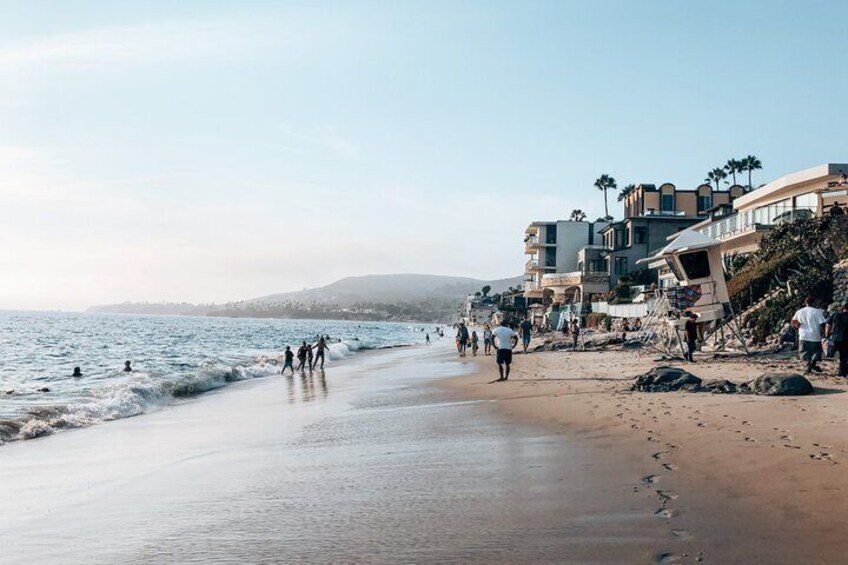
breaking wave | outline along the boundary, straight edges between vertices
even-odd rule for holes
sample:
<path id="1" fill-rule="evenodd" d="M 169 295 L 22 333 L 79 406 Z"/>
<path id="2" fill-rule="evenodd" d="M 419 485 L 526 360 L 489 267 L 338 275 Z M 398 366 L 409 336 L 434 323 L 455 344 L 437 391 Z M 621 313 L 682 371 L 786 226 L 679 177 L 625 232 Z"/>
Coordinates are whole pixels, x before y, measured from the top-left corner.
<path id="1" fill-rule="evenodd" d="M 180 400 L 224 387 L 234 382 L 266 377 L 278 374 L 282 367 L 282 358 L 263 356 L 248 363 L 231 365 L 216 359 L 203 362 L 193 371 L 174 377 L 156 377 L 143 372 L 135 372 L 119 381 L 102 385 L 90 391 L 84 399 L 60 404 L 31 407 L 18 417 L 0 419 L 0 445 L 9 441 L 32 439 L 49 435 L 61 430 L 85 427 L 103 422 L 131 417 L 150 412 Z M 369 348 L 354 341 L 329 344 L 327 359 L 337 361 Z"/>

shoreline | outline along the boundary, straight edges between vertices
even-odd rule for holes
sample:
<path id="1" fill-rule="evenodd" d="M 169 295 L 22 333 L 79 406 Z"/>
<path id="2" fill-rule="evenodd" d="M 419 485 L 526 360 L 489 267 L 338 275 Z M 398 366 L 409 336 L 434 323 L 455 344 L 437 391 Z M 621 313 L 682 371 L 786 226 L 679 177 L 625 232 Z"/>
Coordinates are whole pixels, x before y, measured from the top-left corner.
<path id="1" fill-rule="evenodd" d="M 848 457 L 848 442 L 843 438 L 848 408 L 848 385 L 828 376 L 811 379 L 818 393 L 807 397 L 768 397 L 679 392 L 667 393 L 640 393 L 627 390 L 634 377 L 659 364 L 675 364 L 705 379 L 747 380 L 774 368 L 797 370 L 798 363 L 772 360 L 726 360 L 698 359 L 696 364 L 658 362 L 647 351 L 610 351 L 516 353 L 509 382 L 489 383 L 497 376 L 494 358 L 478 356 L 476 373 L 439 382 L 455 398 L 492 400 L 493 409 L 518 422 L 538 425 L 619 454 L 624 467 L 618 476 L 633 485 L 632 496 L 654 501 L 656 516 L 678 540 L 673 558 L 692 563 L 701 555 L 706 562 L 833 563 L 848 553 L 848 544 L 838 527 L 848 515 L 848 479 L 841 475 L 839 463 Z"/>

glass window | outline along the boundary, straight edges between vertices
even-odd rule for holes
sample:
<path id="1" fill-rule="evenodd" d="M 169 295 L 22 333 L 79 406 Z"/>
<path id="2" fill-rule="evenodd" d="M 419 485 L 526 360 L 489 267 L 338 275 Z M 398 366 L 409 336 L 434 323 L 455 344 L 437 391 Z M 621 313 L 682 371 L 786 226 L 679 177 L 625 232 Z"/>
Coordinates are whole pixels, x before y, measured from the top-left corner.
<path id="1" fill-rule="evenodd" d="M 615 274 L 623 275 L 628 273 L 628 257 L 616 257 L 614 261 L 615 263 Z"/>
<path id="2" fill-rule="evenodd" d="M 695 279 L 705 278 L 710 276 L 710 269 L 708 252 L 704 250 L 690 252 L 679 255 L 679 261 L 685 272 L 686 278 L 690 280 Z"/>
<path id="3" fill-rule="evenodd" d="M 557 224 L 546 225 L 546 244 L 557 244 Z"/>
<path id="4" fill-rule="evenodd" d="M 673 212 L 675 209 L 675 203 L 674 194 L 662 194 L 661 199 L 661 212 Z"/>
<path id="5" fill-rule="evenodd" d="M 698 212 L 704 212 L 712 207 L 712 195 L 702 195 L 698 197 Z"/>
<path id="6" fill-rule="evenodd" d="M 646 243 L 647 235 L 647 228 L 643 227 L 635 227 L 634 230 L 635 244 L 642 244 Z"/>

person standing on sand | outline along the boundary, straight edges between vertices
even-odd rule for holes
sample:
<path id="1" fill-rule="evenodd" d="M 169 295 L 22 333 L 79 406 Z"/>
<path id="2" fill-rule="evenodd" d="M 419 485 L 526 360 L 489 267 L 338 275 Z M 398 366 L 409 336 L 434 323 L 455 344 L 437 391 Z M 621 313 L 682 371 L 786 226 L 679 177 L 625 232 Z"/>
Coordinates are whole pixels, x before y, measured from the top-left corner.
<path id="1" fill-rule="evenodd" d="M 457 344 L 457 349 L 460 357 L 465 357 L 467 347 L 469 339 L 468 329 L 463 323 L 459 323 L 458 330 L 456 338 Z"/>
<path id="2" fill-rule="evenodd" d="M 303 371 L 304 369 L 307 357 L 307 351 L 308 347 L 305 341 L 304 341 L 299 349 L 298 348 L 297 356 L 299 363 L 298 368 L 297 366 L 297 371 Z"/>
<path id="3" fill-rule="evenodd" d="M 426 333 L 425 336 L 425 342 L 427 346 L 430 346 L 431 344 L 429 333 Z"/>
<path id="4" fill-rule="evenodd" d="M 471 338 L 471 345 L 473 358 L 477 356 L 477 352 L 479 348 L 479 340 L 478 335 L 476 331 L 472 331 Z"/>
<path id="5" fill-rule="evenodd" d="M 492 332 L 489 324 L 484 324 L 484 331 L 483 335 L 484 339 L 484 355 L 491 355 L 492 343 Z"/>
<path id="6" fill-rule="evenodd" d="M 578 340 L 580 333 L 580 328 L 578 320 L 576 318 L 571 321 L 570 328 L 571 335 L 573 343 L 573 350 L 577 350 Z"/>
<path id="7" fill-rule="evenodd" d="M 320 337 L 316 345 L 312 346 L 316 351 L 314 362 L 310 360 L 310 370 L 318 365 L 318 361 L 320 358 L 320 365 L 319 369 L 323 370 L 325 359 L 325 351 L 327 347 L 327 344 L 324 337 Z"/>
<path id="8" fill-rule="evenodd" d="M 496 349 L 496 360 L 498 365 L 499 377 L 496 382 L 504 381 L 508 380 L 510 372 L 510 367 L 512 360 L 513 349 L 518 345 L 518 336 L 508 325 L 506 320 L 502 320 L 500 326 L 493 331 L 493 343 Z"/>
<path id="9" fill-rule="evenodd" d="M 525 319 L 520 325 L 520 329 L 523 347 L 523 353 L 526 354 L 529 345 L 531 340 L 532 328 L 532 324 L 529 319 Z"/>
<path id="10" fill-rule="evenodd" d="M 812 306 L 814 300 L 808 296 L 804 302 L 805 306 L 797 311 L 791 320 L 791 324 L 798 330 L 803 354 L 803 360 L 807 363 L 804 374 L 808 374 L 812 371 L 818 373 L 823 371 L 816 363 L 821 359 L 822 349 L 822 327 L 827 321 L 821 310 Z"/>
<path id="11" fill-rule="evenodd" d="M 292 370 L 292 376 L 295 371 L 293 365 L 293 361 L 294 355 L 292 351 L 290 346 L 286 346 L 284 354 L 284 366 L 281 372 L 281 376 L 287 368 Z"/>
<path id="12" fill-rule="evenodd" d="M 839 366 L 838 377 L 848 377 L 848 301 L 841 306 L 841 311 L 834 313 L 826 329 L 826 333 L 833 341 L 835 348 L 839 355 Z"/>
<path id="13" fill-rule="evenodd" d="M 696 315 L 692 312 L 686 312 L 687 319 L 684 326 L 684 331 L 687 345 L 686 360 L 690 362 L 694 363 L 693 355 L 696 347 L 697 339 L 697 332 Z"/>

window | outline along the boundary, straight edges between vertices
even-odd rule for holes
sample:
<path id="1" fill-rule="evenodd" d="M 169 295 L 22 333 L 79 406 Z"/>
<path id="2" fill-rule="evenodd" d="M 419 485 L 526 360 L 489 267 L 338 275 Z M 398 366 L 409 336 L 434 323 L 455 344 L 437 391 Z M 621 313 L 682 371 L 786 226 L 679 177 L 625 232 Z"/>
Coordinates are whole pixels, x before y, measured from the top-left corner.
<path id="1" fill-rule="evenodd" d="M 557 244 L 557 224 L 551 224 L 546 226 L 546 237 L 545 244 Z"/>
<path id="2" fill-rule="evenodd" d="M 698 212 L 700 213 L 705 212 L 711 208 L 712 208 L 712 195 L 699 195 L 698 198 Z"/>
<path id="3" fill-rule="evenodd" d="M 615 243 L 614 248 L 620 248 L 626 246 L 626 230 L 622 229 L 615 229 Z"/>
<path id="4" fill-rule="evenodd" d="M 556 248 L 545 248 L 545 262 L 544 267 L 556 267 Z"/>
<path id="5" fill-rule="evenodd" d="M 675 199 L 674 194 L 662 194 L 661 199 L 661 210 L 663 213 L 668 212 L 674 212 L 675 208 Z"/>
<path id="6" fill-rule="evenodd" d="M 615 274 L 623 275 L 628 273 L 628 257 L 616 257 L 614 260 Z"/>
<path id="7" fill-rule="evenodd" d="M 704 250 L 681 254 L 679 260 L 688 280 L 706 278 L 710 276 L 710 270 L 708 252 Z"/>
<path id="8" fill-rule="evenodd" d="M 645 244 L 647 239 L 647 227 L 634 227 L 634 238 L 636 244 Z"/>

